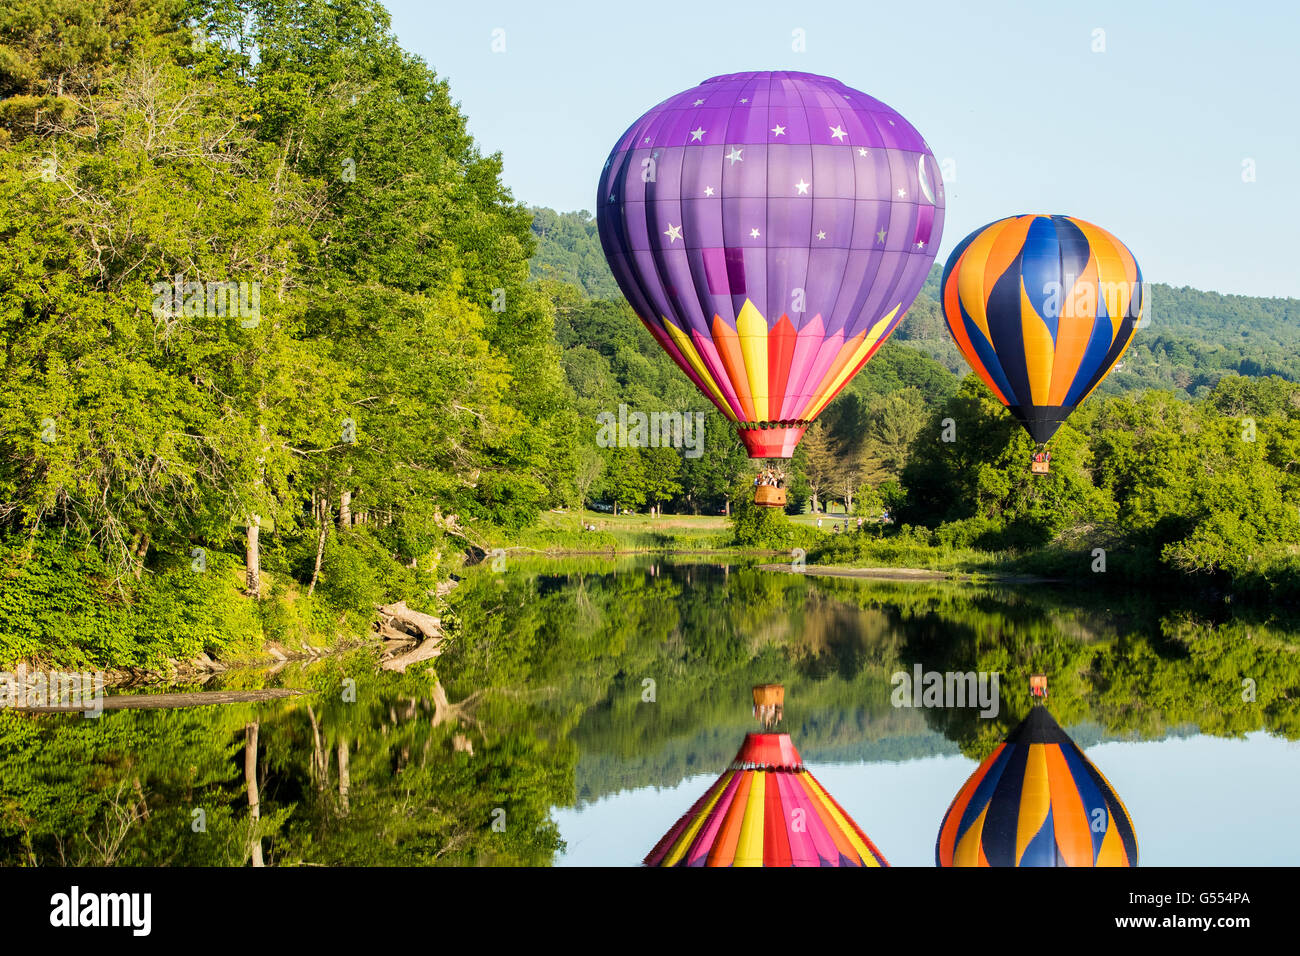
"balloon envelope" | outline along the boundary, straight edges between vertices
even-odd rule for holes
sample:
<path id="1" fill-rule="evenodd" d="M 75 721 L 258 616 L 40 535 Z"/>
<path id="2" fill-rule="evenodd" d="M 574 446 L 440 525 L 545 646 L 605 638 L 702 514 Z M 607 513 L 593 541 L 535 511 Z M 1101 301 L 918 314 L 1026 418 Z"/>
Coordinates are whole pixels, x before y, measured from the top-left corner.
<path id="1" fill-rule="evenodd" d="M 635 122 L 618 141 L 604 166 L 597 194 L 597 220 L 603 249 L 624 296 L 661 345 L 718 409 L 737 425 L 751 457 L 790 457 L 805 428 L 881 345 L 897 325 L 927 277 L 942 230 L 944 197 L 939 171 L 924 139 L 901 115 L 877 100 L 828 77 L 796 72 L 749 72 L 715 77 L 665 100 Z"/>
<path id="2" fill-rule="evenodd" d="M 957 795 L 945 815 L 936 844 L 936 863 L 940 866 L 1136 866 L 1138 850 L 1131 819 L 1111 785 L 1041 705 L 1034 706 L 1029 714 L 975 771 Z"/>
<path id="3" fill-rule="evenodd" d="M 1096 388 L 1127 349 L 1139 324 L 1144 302 L 1141 272 L 1131 252 L 1109 232 L 1082 220 L 1060 215 L 1021 215 L 994 222 L 967 236 L 950 255 L 941 280 L 942 307 L 951 335 L 972 369 L 1020 421 L 1037 443 L 1049 440 L 1072 410 Z"/>

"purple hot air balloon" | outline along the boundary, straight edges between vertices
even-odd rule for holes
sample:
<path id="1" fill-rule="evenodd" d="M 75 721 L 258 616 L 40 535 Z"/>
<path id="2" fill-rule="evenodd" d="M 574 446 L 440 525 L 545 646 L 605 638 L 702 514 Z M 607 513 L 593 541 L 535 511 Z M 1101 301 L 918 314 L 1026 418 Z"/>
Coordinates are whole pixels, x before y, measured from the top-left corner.
<path id="1" fill-rule="evenodd" d="M 657 105 L 634 123 L 617 142 L 601 174 L 596 213 L 602 246 L 622 291 L 647 327 L 689 377 L 737 427 L 752 458 L 789 458 L 804 430 L 894 330 L 929 274 L 942 229 L 944 196 L 935 158 L 918 132 L 897 111 L 829 77 L 797 72 L 751 72 L 714 77 Z"/>

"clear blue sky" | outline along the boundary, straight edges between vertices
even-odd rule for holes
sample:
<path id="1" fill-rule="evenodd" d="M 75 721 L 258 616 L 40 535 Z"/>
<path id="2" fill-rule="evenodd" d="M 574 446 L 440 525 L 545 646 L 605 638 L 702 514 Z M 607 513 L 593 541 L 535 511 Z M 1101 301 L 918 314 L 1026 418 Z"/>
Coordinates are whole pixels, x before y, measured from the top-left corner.
<path id="1" fill-rule="evenodd" d="M 980 2 L 881 3 L 699 2 L 467 2 L 437 5 L 424 0 L 388 0 L 398 39 L 448 80 L 483 151 L 503 153 L 506 182 L 521 201 L 565 210 L 591 209 L 599 171 L 619 134 L 649 106 L 712 75 L 745 70 L 798 70 L 831 75 L 886 102 L 909 118 L 928 140 L 937 158 L 954 162 L 940 262 L 967 232 L 1002 216 L 1025 212 L 1065 213 L 1090 220 L 1114 233 L 1132 249 L 1148 280 L 1245 294 L 1300 296 L 1300 132 L 1300 92 L 1294 44 L 1300 32 L 1300 5 L 1280 0 L 1251 0 L 1231 4 L 1093 0 L 1087 4 Z M 493 53 L 493 30 L 504 30 L 505 52 Z M 806 52 L 792 50 L 794 30 L 804 30 Z M 1244 160 L 1254 161 L 1255 182 L 1242 182 Z M 1104 30 L 1105 52 L 1092 52 L 1097 28 Z"/>

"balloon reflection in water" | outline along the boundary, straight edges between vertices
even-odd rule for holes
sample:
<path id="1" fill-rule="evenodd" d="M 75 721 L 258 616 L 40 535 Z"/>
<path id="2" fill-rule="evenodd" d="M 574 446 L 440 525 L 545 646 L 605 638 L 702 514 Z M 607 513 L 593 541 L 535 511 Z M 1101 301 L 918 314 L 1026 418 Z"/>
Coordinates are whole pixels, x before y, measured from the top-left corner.
<path id="1" fill-rule="evenodd" d="M 1138 851 L 1131 818 L 1113 788 L 1040 703 L 1025 718 L 968 779 L 946 812 L 936 843 L 937 866 L 1137 866 Z"/>
<path id="2" fill-rule="evenodd" d="M 889 866 L 881 853 L 861 829 L 804 767 L 788 733 L 769 732 L 782 716 L 784 694 L 780 684 L 754 687 L 755 714 L 766 732 L 749 733 L 731 766 L 672 828 L 643 860 L 650 866 Z"/>

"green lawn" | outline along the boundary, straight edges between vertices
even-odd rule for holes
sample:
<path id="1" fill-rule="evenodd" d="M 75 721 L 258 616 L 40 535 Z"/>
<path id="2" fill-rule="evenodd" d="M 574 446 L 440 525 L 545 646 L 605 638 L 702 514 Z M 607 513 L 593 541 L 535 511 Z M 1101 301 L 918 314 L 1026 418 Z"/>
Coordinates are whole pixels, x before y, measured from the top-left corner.
<path id="1" fill-rule="evenodd" d="M 538 524 L 508 543 L 545 550 L 590 551 L 672 549 L 676 550 L 717 549 L 727 547 L 731 537 L 730 519 L 722 515 L 685 515 L 671 514 L 656 516 L 640 513 L 614 515 L 585 509 L 580 512 L 546 512 L 541 515 Z M 843 523 L 845 515 L 823 515 L 822 534 L 833 537 L 832 527 Z M 815 529 L 817 516 L 810 514 L 791 516 L 791 521 Z M 849 516 L 849 531 L 856 531 L 856 518 Z M 595 525 L 595 532 L 583 531 L 583 524 Z"/>
<path id="2" fill-rule="evenodd" d="M 621 514 L 616 517 L 608 513 L 585 510 L 542 513 L 536 527 L 525 534 L 519 543 L 535 547 L 565 550 L 607 550 L 708 549 L 725 547 L 731 536 L 730 519 L 721 515 L 666 515 L 655 517 L 645 514 Z M 582 531 L 583 524 L 595 525 L 595 533 Z"/>

